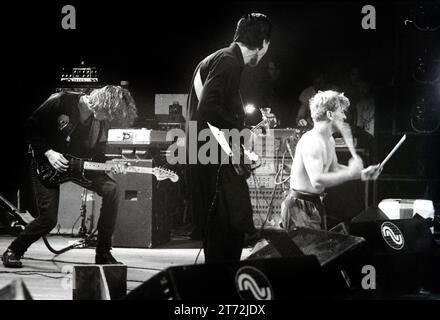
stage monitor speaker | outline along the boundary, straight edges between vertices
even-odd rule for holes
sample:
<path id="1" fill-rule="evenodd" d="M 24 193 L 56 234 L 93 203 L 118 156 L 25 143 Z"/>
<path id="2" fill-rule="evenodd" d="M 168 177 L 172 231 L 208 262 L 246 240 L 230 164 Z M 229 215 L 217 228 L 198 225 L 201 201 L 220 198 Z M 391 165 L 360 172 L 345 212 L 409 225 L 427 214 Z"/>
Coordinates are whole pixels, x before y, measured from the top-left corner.
<path id="1" fill-rule="evenodd" d="M 329 265 L 349 252 L 361 247 L 366 242 L 363 238 L 332 232 L 301 227 L 298 227 L 288 232 L 281 230 L 264 230 L 262 234 L 264 238 L 253 248 L 252 253 L 246 258 L 248 259 L 281 257 L 305 255 L 315 255 L 321 266 Z"/>
<path id="2" fill-rule="evenodd" d="M 113 236 L 113 247 L 150 248 L 170 241 L 171 225 L 168 208 L 173 201 L 174 194 L 170 194 L 169 190 L 172 183 L 170 180 L 157 181 L 152 174 L 128 173 L 124 175 L 116 175 L 115 178 L 118 184 L 119 192 L 119 196 L 118 215 L 115 230 Z M 111 160 L 114 162 L 118 161 L 129 162 L 131 166 L 153 167 L 153 160 Z"/>
<path id="3" fill-rule="evenodd" d="M 316 257 L 322 268 L 329 286 L 332 290 L 332 296 L 335 298 L 344 298 L 353 289 L 357 289 L 353 285 L 352 278 L 356 278 L 358 256 L 362 256 L 365 240 L 362 238 L 334 232 L 299 227 L 288 232 L 281 230 L 266 230 L 261 234 L 264 238 L 255 245 L 247 259 L 271 258 L 282 257 L 292 257 L 306 255 L 312 255 Z"/>
<path id="4" fill-rule="evenodd" d="M 372 221 L 381 221 L 388 220 L 388 218 L 386 214 L 378 207 L 371 206 L 373 207 L 369 207 L 356 216 L 351 220 L 351 223 L 367 222 Z"/>
<path id="5" fill-rule="evenodd" d="M 157 274 L 129 293 L 124 299 L 131 300 L 200 300 L 211 301 L 220 299 L 229 301 L 244 300 L 271 300 L 314 299 L 327 298 L 329 290 L 318 261 L 315 256 L 303 256 L 294 258 L 283 258 L 248 260 L 237 262 L 230 262 L 190 265 L 171 267 Z"/>
<path id="6" fill-rule="evenodd" d="M 419 291 L 423 288 L 429 287 L 433 274 L 432 266 L 434 265 L 434 258 L 438 250 L 435 246 L 434 239 L 427 222 L 423 218 L 416 219 L 388 220 L 380 220 L 368 221 L 360 219 L 354 220 L 362 222 L 355 222 L 350 225 L 350 234 L 365 238 L 368 243 L 365 254 L 359 263 L 362 265 L 370 265 L 374 267 L 376 275 L 376 287 L 380 292 L 391 293 L 415 293 Z"/>
<path id="7" fill-rule="evenodd" d="M 22 279 L 18 278 L 15 278 L 11 283 L 0 289 L 0 300 L 33 300 L 33 299 L 30 293 Z"/>
<path id="8" fill-rule="evenodd" d="M 72 296 L 73 300 L 117 300 L 125 296 L 127 291 L 127 265 L 115 264 L 113 265 L 77 265 L 73 266 L 73 275 Z"/>

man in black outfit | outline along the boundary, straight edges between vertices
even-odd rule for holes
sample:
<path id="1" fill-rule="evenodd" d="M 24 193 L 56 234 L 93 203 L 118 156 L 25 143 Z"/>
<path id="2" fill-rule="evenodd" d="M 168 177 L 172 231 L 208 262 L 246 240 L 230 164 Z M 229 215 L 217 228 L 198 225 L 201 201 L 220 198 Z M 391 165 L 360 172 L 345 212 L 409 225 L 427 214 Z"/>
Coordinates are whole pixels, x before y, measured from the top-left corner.
<path id="1" fill-rule="evenodd" d="M 62 92 L 51 95 L 28 119 L 26 123 L 26 134 L 32 150 L 32 156 L 30 170 L 34 199 L 38 217 L 26 227 L 10 245 L 3 255 L 3 264 L 7 267 L 22 267 L 21 258 L 30 245 L 49 232 L 56 226 L 57 220 L 59 200 L 59 186 L 48 184 L 40 180 L 36 173 L 36 161 L 46 160 L 58 171 L 65 171 L 68 167 L 68 161 L 62 154 L 67 153 L 80 158 L 89 158 L 93 156 L 103 156 L 103 148 L 107 139 L 107 131 L 110 126 L 110 122 L 114 121 L 123 126 L 132 124 L 137 115 L 135 103 L 129 91 L 119 86 L 106 86 L 93 90 L 89 95 L 73 92 Z M 118 201 L 117 183 L 106 172 L 92 172 L 86 176 L 93 182 L 89 189 L 98 193 L 102 198 L 102 206 L 98 224 L 98 240 L 95 260 L 96 264 L 111 264 L 118 263 L 110 253 L 112 236 L 116 220 Z M 113 173 L 126 173 L 125 167 L 118 165 Z"/>
<path id="2" fill-rule="evenodd" d="M 268 50 L 272 26 L 270 20 L 263 14 L 253 13 L 245 16 L 239 20 L 232 43 L 229 47 L 221 49 L 210 55 L 200 62 L 195 70 L 191 89 L 188 100 L 188 113 L 187 120 L 191 120 L 190 125 L 197 121 L 197 131 L 208 129 L 208 122 L 220 129 L 236 129 L 240 130 L 244 128 L 244 111 L 239 90 L 241 74 L 245 65 L 256 66 Z M 245 177 L 237 175 L 232 164 L 202 164 L 198 161 L 196 165 L 189 165 L 190 210 L 196 229 L 195 233 L 199 233 L 203 241 L 205 259 L 205 263 L 228 260 L 239 261 L 244 243 L 245 234 L 255 234 L 248 186 Z"/>

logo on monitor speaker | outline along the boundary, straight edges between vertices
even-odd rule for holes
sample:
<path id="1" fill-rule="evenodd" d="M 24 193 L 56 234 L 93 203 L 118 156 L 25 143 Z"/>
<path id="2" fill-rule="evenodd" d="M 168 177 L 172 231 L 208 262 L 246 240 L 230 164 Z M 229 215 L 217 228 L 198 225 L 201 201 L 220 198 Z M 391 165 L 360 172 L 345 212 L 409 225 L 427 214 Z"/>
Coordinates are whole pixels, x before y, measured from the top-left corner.
<path id="1" fill-rule="evenodd" d="M 235 278 L 235 282 L 236 288 L 241 299 L 246 300 L 274 300 L 274 293 L 270 283 L 266 276 L 261 271 L 254 267 L 248 266 L 242 266 L 237 272 Z"/>
<path id="2" fill-rule="evenodd" d="M 394 224 L 390 222 L 384 222 L 381 226 L 381 232 L 382 236 L 387 244 L 393 249 L 396 250 L 401 250 L 404 246 L 404 238 L 402 233 L 398 227 Z"/>

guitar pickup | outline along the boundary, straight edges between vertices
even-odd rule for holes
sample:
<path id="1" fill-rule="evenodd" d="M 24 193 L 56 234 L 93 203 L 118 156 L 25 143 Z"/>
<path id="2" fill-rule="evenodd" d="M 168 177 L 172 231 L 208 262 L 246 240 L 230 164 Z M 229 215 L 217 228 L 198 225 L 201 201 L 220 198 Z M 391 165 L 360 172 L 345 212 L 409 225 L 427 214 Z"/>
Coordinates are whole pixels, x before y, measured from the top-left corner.
<path id="1" fill-rule="evenodd" d="M 139 159 L 146 158 L 147 152 L 146 150 L 137 150 L 136 149 L 135 154 L 136 159 Z"/>
<path id="2" fill-rule="evenodd" d="M 134 154 L 134 150 L 132 149 L 122 149 L 121 151 L 122 155 Z"/>

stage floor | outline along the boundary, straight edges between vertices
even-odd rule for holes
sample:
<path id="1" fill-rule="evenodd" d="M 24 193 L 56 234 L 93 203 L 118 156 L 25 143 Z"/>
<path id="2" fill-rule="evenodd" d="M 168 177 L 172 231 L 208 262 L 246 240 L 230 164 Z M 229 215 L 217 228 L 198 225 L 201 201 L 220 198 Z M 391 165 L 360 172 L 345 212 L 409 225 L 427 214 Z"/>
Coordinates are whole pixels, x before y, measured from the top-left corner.
<path id="1" fill-rule="evenodd" d="M 0 289 L 16 278 L 21 278 L 35 300 L 72 300 L 72 291 L 68 274 L 71 265 L 81 265 L 94 264 L 95 252 L 94 248 L 76 248 L 56 256 L 47 249 L 42 239 L 33 244 L 22 259 L 23 268 L 17 269 L 5 268 L 1 262 L 0 267 Z M 112 253 L 116 259 L 127 265 L 127 293 L 132 290 L 157 273 L 166 268 L 172 266 L 194 264 L 202 243 L 183 237 L 175 237 L 172 241 L 157 248 L 151 249 L 123 248 L 113 248 Z M 58 250 L 68 246 L 70 241 L 80 240 L 69 236 L 52 235 L 47 238 L 51 246 Z M 0 237 L 0 249 L 2 254 L 14 237 L 5 235 Z M 203 249 L 197 261 L 197 265 L 204 262 Z M 244 248 L 242 258 L 250 254 L 250 248 Z"/>
<path id="2" fill-rule="evenodd" d="M 76 248 L 56 256 L 48 250 L 42 239 L 33 244 L 22 259 L 23 268 L 17 269 L 6 268 L 0 262 L 0 289 L 9 284 L 15 279 L 20 278 L 24 283 L 34 300 L 72 300 L 71 270 L 73 265 L 94 265 L 95 248 Z M 116 259 L 124 263 L 127 267 L 127 293 L 134 289 L 162 270 L 172 266 L 199 264 L 204 263 L 203 250 L 200 250 L 201 243 L 183 236 L 173 237 L 172 241 L 157 248 L 150 249 L 128 248 L 113 248 L 112 253 Z M 48 240 L 53 249 L 60 250 L 68 246 L 69 242 L 80 240 L 71 236 L 49 235 Z M 440 294 L 424 294 L 398 296 L 398 299 L 421 300 L 440 300 Z M 14 237 L 7 235 L 0 235 L 0 253 L 3 253 Z M 251 253 L 252 247 L 243 248 L 242 260 L 247 258 Z M 350 300 L 363 299 L 363 297 L 355 297 L 346 297 Z M 195 261 L 200 251 L 200 256 Z M 391 300 L 397 297 L 390 297 Z"/>

